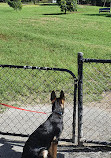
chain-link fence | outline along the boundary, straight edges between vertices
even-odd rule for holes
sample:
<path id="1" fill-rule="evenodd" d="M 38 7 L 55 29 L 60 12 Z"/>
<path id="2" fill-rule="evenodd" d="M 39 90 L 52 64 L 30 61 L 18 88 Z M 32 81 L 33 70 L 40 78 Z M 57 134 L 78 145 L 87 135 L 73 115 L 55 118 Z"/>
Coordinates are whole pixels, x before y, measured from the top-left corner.
<path id="1" fill-rule="evenodd" d="M 28 135 L 32 133 L 40 124 L 44 122 L 51 113 L 52 108 L 51 106 L 50 95 L 52 90 L 55 90 L 58 98 L 61 90 L 63 90 L 65 94 L 65 104 L 64 125 L 64 129 L 62 133 L 61 138 L 62 139 L 74 140 L 74 136 L 71 132 L 75 133 L 75 129 L 72 127 L 75 127 L 75 107 L 74 99 L 76 95 L 74 97 L 74 94 L 75 90 L 74 90 L 76 78 L 74 74 L 70 71 L 65 69 L 53 68 L 45 68 L 24 66 L 2 65 L 0 67 L 0 98 L 1 108 L 0 117 L 1 115 L 0 122 L 0 132 L 3 134 L 24 135 Z M 35 113 L 38 112 L 44 112 L 47 114 L 39 113 Z"/>
<path id="2" fill-rule="evenodd" d="M 77 80 L 74 74 L 70 71 L 66 69 L 52 68 L 33 67 L 25 66 L 1 65 L 0 68 L 0 103 L 5 105 L 1 105 L 1 109 L 0 116 L 1 116 L 0 123 L 0 133 L 5 134 L 24 135 L 28 135 L 32 133 L 40 124 L 44 122 L 51 113 L 51 106 L 50 95 L 52 90 L 56 91 L 58 97 L 62 89 L 65 94 L 65 104 L 64 125 L 64 129 L 61 136 L 61 139 L 75 142 L 76 135 L 78 138 L 76 142 L 80 145 L 83 141 L 86 142 L 107 144 L 111 144 L 111 87 L 111 60 L 103 60 L 87 59 L 83 59 L 82 53 L 79 53 L 78 58 L 78 111 L 76 105 L 76 96 Z M 44 112 L 47 114 L 39 113 L 35 112 Z M 13 107 L 6 107 L 10 105 Z M 78 115 L 76 115 L 76 109 Z"/>
<path id="3" fill-rule="evenodd" d="M 87 59 L 83 59 L 83 57 L 81 53 L 80 54 L 80 64 L 82 67 L 80 65 L 81 70 L 80 76 L 81 80 L 80 84 L 83 83 L 83 87 L 82 86 L 80 94 L 81 93 L 83 97 L 83 99 L 81 98 L 80 108 L 80 112 L 79 117 L 80 115 L 79 125 L 80 129 L 79 134 L 79 139 L 82 138 L 81 141 L 92 143 L 103 144 L 103 145 L 110 144 L 111 146 L 111 60 L 103 60 Z M 82 92 L 82 88 L 83 88 L 83 95 Z"/>

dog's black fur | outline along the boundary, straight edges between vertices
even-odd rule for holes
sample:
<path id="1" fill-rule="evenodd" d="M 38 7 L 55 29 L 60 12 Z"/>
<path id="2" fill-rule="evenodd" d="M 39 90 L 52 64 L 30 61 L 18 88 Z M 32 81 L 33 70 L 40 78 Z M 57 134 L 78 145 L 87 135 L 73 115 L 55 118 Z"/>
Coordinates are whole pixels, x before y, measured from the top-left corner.
<path id="1" fill-rule="evenodd" d="M 49 149 L 51 145 L 56 136 L 56 142 L 58 142 L 58 140 L 63 129 L 63 120 L 64 106 L 64 102 L 65 98 L 64 93 L 62 90 L 60 93 L 60 97 L 58 98 L 56 98 L 56 95 L 54 91 L 53 90 L 51 94 L 52 108 L 52 113 L 45 122 L 38 127 L 30 136 L 28 140 L 27 140 L 23 149 L 22 157 L 20 158 L 45 158 L 49 157 L 53 158 L 52 153 L 50 153 Z M 44 151 L 47 151 L 47 156 L 44 156 Z M 53 152 L 52 150 L 51 152 Z"/>

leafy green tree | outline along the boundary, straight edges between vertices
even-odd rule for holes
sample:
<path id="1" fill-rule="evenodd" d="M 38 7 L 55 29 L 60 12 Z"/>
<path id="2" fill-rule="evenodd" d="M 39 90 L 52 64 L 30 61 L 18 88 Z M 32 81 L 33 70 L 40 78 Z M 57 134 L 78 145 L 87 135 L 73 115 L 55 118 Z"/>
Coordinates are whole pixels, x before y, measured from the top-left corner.
<path id="1" fill-rule="evenodd" d="M 104 3 L 103 7 L 104 6 L 105 8 L 106 2 L 110 2 L 110 8 L 111 6 L 111 0 L 102 0 Z"/>
<path id="2" fill-rule="evenodd" d="M 8 0 L 7 2 L 9 6 L 13 8 L 15 10 L 21 10 L 22 8 L 22 4 L 21 0 Z"/>
<path id="3" fill-rule="evenodd" d="M 111 8 L 111 0 L 77 0 L 78 2 L 78 4 L 91 4 L 95 6 L 103 6 L 101 5 L 106 6 L 106 2 L 108 6 L 109 3 Z"/>
<path id="4" fill-rule="evenodd" d="M 66 11 L 71 11 L 69 12 L 73 11 L 77 11 L 77 0 L 61 0 L 60 6 L 61 10 L 61 11 L 65 11 L 65 15 L 66 13 Z"/>

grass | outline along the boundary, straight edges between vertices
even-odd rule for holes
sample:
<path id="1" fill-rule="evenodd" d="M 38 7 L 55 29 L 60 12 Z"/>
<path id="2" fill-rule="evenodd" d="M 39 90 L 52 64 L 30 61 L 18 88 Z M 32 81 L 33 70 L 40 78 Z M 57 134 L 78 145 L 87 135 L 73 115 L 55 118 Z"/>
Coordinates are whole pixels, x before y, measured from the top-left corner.
<path id="1" fill-rule="evenodd" d="M 106 13 L 106 14 L 103 13 L 99 14 L 99 7 L 82 5 L 78 6 L 78 11 L 74 13 L 61 14 L 59 6 L 53 5 L 24 5 L 22 11 L 15 11 L 6 4 L 0 3 L 0 22 L 1 26 L 0 31 L 0 64 L 26 65 L 48 67 L 55 67 L 66 68 L 74 72 L 77 77 L 77 52 L 84 52 L 84 58 L 109 59 L 111 59 L 111 14 Z M 2 87 L 1 92 L 6 99 L 7 94 L 7 87 L 12 82 L 8 78 L 7 86 Z M 13 90 L 16 94 L 23 93 L 23 85 L 22 84 L 19 90 L 18 86 L 14 90 L 14 86 L 9 91 Z M 20 85 L 20 79 L 16 80 L 16 82 L 12 75 L 11 77 L 14 83 L 14 84 Z M 29 95 L 29 94 L 36 89 L 29 90 L 28 94 L 27 93 L 28 87 L 24 91 L 24 95 Z M 26 82 L 25 85 L 29 85 L 29 80 L 32 80 L 32 74 Z M 22 77 L 23 81 L 26 77 L 27 79 L 26 73 Z M 4 73 L 2 70 L 1 76 L 4 77 Z M 6 78 L 6 76 L 1 84 L 3 85 Z M 63 77 L 63 83 L 67 80 Z M 89 72 L 89 76 L 91 73 L 86 68 L 85 70 Z M 57 83 L 61 82 L 59 78 Z M 102 84 L 106 85 L 105 84 L 104 79 Z M 6 75 L 8 75 L 14 72 L 8 72 L 10 73 Z M 98 94 L 102 92 L 98 90 Z M 105 68 L 106 73 L 108 68 Z M 92 70 L 94 73 L 95 71 L 93 68 Z M 86 78 L 85 84 L 87 81 L 87 76 Z M 41 91 L 45 88 L 43 87 Z M 108 89 L 111 90 L 111 87 Z M 48 86 L 50 85 L 48 82 Z M 17 76 L 14 77 L 17 78 Z"/>
<path id="2" fill-rule="evenodd" d="M 98 7 L 86 6 L 79 6 L 78 12 L 73 13 L 64 15 L 64 14 L 59 15 L 61 9 L 57 6 L 44 6 L 24 5 L 22 11 L 18 12 L 15 11 L 6 4 L 0 4 L 0 19 L 1 23 L 0 36 L 0 63 L 2 64 L 6 63 L 10 64 L 31 65 L 45 66 L 56 67 L 61 67 L 70 69 L 73 71 L 75 70 L 74 65 L 77 61 L 77 52 L 84 52 L 84 57 L 91 58 L 95 58 L 110 59 L 111 55 L 111 34 L 110 21 L 110 17 L 105 17 L 109 14 L 103 15 L 105 14 L 98 14 Z"/>

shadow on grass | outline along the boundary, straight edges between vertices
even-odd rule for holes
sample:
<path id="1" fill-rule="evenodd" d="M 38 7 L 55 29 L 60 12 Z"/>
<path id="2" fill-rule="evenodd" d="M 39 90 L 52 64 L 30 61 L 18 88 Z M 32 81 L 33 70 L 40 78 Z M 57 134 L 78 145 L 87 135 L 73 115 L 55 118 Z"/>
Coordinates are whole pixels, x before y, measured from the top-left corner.
<path id="1" fill-rule="evenodd" d="M 92 16 L 100 16 L 107 17 L 111 17 L 111 14 L 85 14 L 83 15 Z"/>
<path id="2" fill-rule="evenodd" d="M 43 6 L 57 6 L 59 4 L 55 3 L 51 3 L 47 4 L 49 3 L 39 4 L 38 2 L 38 5 Z"/>
<path id="3" fill-rule="evenodd" d="M 67 15 L 64 13 L 50 13 L 48 14 L 42 14 L 45 15 Z"/>

